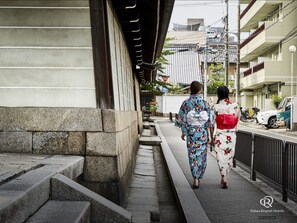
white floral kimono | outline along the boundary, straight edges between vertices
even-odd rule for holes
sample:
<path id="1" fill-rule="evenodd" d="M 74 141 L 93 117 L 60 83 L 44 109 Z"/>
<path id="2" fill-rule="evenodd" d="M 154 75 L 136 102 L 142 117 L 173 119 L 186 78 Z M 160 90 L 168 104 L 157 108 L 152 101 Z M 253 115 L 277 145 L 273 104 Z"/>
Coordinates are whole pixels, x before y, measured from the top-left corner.
<path id="1" fill-rule="evenodd" d="M 231 169 L 233 165 L 233 158 L 235 154 L 236 134 L 236 129 L 218 129 L 215 123 L 214 137 L 215 143 L 215 148 L 216 156 L 220 172 L 222 176 L 228 176 L 229 172 Z M 227 99 L 223 99 L 225 100 L 220 100 L 219 103 L 214 105 L 214 111 L 215 115 L 222 114 L 235 114 L 237 117 L 239 113 L 238 105 L 236 103 L 232 103 Z"/>

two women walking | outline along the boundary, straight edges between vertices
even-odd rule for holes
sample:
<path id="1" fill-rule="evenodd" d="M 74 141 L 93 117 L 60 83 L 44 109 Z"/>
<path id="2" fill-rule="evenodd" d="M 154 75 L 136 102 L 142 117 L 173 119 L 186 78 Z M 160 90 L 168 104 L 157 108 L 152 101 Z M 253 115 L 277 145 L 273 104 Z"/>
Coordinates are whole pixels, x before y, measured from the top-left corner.
<path id="1" fill-rule="evenodd" d="M 199 82 L 193 81 L 190 86 L 191 96 L 183 102 L 177 115 L 175 125 L 181 128 L 182 132 L 182 138 L 184 141 L 186 136 L 188 155 L 190 167 L 194 182 L 192 188 L 200 188 L 200 182 L 204 175 L 207 163 L 207 145 L 214 139 L 216 156 L 221 176 L 221 186 L 224 190 L 228 188 L 227 178 L 232 167 L 233 159 L 235 151 L 236 135 L 236 126 L 238 121 L 239 111 L 237 104 L 229 102 L 229 89 L 225 86 L 219 87 L 217 91 L 218 95 L 218 100 L 214 107 L 212 113 L 210 107 L 198 94 L 201 90 L 202 86 Z M 210 133 L 210 129 L 213 125 L 214 129 L 212 138 Z"/>

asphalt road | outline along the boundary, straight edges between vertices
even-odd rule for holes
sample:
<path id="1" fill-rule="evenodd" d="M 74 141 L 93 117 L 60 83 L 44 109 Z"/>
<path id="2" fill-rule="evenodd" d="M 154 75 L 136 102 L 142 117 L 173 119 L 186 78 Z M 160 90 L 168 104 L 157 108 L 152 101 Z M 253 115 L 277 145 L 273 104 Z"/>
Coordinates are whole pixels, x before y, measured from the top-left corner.
<path id="1" fill-rule="evenodd" d="M 282 127 L 275 129 L 269 129 L 267 128 L 263 125 L 256 124 L 256 122 L 252 120 L 251 121 L 243 122 L 240 121 L 238 127 L 239 130 L 247 131 L 265 135 L 268 136 L 274 136 L 278 137 L 281 135 L 283 139 L 287 140 L 288 141 L 297 142 L 297 131 L 292 131 L 288 130 L 284 127 Z"/>

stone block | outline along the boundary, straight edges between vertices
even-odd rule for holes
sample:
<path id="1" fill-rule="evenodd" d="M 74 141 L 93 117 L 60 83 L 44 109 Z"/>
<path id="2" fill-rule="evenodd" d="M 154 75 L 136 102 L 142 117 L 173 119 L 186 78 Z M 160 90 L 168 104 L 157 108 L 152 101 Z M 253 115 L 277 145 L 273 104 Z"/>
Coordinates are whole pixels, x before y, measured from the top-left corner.
<path id="1" fill-rule="evenodd" d="M 44 165 L 48 165 L 44 168 L 48 168 L 56 171 L 55 172 L 55 173 L 59 173 L 64 175 L 71 179 L 75 179 L 83 173 L 84 163 L 84 157 L 80 156 L 72 156 L 66 155 L 68 156 L 60 155 L 56 155 L 46 159 L 42 160 L 41 164 Z"/>
<path id="2" fill-rule="evenodd" d="M 121 193 L 120 186 L 121 186 L 120 182 L 98 182 L 82 181 L 77 182 L 90 190 L 111 201 L 116 204 L 120 205 L 122 204 L 121 195 L 124 195 Z"/>
<path id="3" fill-rule="evenodd" d="M 137 112 L 135 111 L 118 111 L 110 109 L 104 109 L 102 110 L 103 122 L 103 131 L 106 132 L 116 132 L 121 131 L 129 127 L 133 122 L 137 121 Z"/>
<path id="4" fill-rule="evenodd" d="M 34 132 L 33 135 L 33 153 L 40 154 L 60 154 L 83 155 L 85 152 L 85 133 L 81 132 Z"/>
<path id="5" fill-rule="evenodd" d="M 87 156 L 85 161 L 84 172 L 83 174 L 84 180 L 88 181 L 105 182 L 113 181 L 117 181 L 119 176 L 118 169 L 118 164 L 117 157 L 115 156 L 109 156 L 104 157 L 104 156 L 100 157 L 92 156 Z"/>
<path id="6" fill-rule="evenodd" d="M 116 156 L 118 153 L 120 145 L 118 141 L 120 133 L 116 133 L 98 132 L 94 133 L 89 131 L 86 135 L 87 140 L 86 147 L 86 153 L 87 155 L 91 155 L 100 156 L 100 155 L 107 156 Z"/>
<path id="7" fill-rule="evenodd" d="M 90 221 L 90 202 L 82 201 L 57 201 L 49 200 L 46 204 L 39 209 L 35 214 L 26 221 L 26 223 L 39 223 L 43 222 L 44 223 L 57 222 L 78 223 L 76 222 L 83 223 L 89 223 Z"/>
<path id="8" fill-rule="evenodd" d="M 0 153 L 0 185 L 7 181 L 16 177 L 31 170 L 32 169 L 38 168 L 39 165 L 40 167 L 40 162 L 47 157 L 45 156 L 35 156 L 31 154 L 26 154 L 20 153 L 16 154 L 10 153 Z"/>
<path id="9" fill-rule="evenodd" d="M 102 125 L 101 110 L 94 108 L 41 108 L 11 107 L 0 107 L 0 130 L 11 131 L 77 131 L 102 131 Z"/>
<path id="10" fill-rule="evenodd" d="M 50 178 L 57 173 L 65 174 L 73 179 L 75 179 L 78 175 L 82 173 L 82 169 L 83 157 L 73 156 L 53 156 L 52 158 L 40 160 L 41 167 L 30 171 L 0 186 L 0 210 L 1 222 L 23 222 L 34 213 L 49 199 L 50 193 Z"/>
<path id="11" fill-rule="evenodd" d="M 118 158 L 118 167 L 119 177 L 122 177 L 124 174 L 127 168 L 127 167 L 131 161 L 130 157 L 129 156 L 129 151 L 130 147 L 128 145 L 117 158 Z"/>
<path id="12" fill-rule="evenodd" d="M 123 149 L 126 148 L 131 141 L 131 137 L 129 134 L 129 128 L 115 133 L 109 132 L 88 132 L 86 136 L 87 139 L 86 152 L 87 155 L 102 156 L 115 156 L 122 152 Z"/>
<path id="13" fill-rule="evenodd" d="M 31 215 L 42 205 L 49 199 L 50 189 L 50 177 L 52 172 L 48 170 L 35 170 L 23 175 L 20 177 L 5 184 L 0 187 L 0 211 L 1 221 L 6 222 L 23 222 Z"/>
<path id="14" fill-rule="evenodd" d="M 132 217 L 130 212 L 115 204 L 101 196 L 93 192 L 73 181 L 62 175 L 58 174 L 51 179 L 52 190 L 52 199 L 56 200 L 81 201 L 87 201 L 91 203 L 91 222 L 120 222 L 122 223 L 131 222 Z"/>
<path id="15" fill-rule="evenodd" d="M 0 132 L 0 152 L 6 153 L 4 152 L 13 153 L 32 153 L 32 133 L 30 132 Z"/>

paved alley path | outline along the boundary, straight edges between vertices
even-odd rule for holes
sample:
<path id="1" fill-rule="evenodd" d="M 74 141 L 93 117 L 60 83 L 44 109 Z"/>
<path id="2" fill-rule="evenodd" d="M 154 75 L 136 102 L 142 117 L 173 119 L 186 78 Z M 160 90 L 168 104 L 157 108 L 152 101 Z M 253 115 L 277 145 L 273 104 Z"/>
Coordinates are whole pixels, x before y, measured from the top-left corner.
<path id="1" fill-rule="evenodd" d="M 208 152 L 208 163 L 205 175 L 201 183 L 201 187 L 195 190 L 195 193 L 211 222 L 229 223 L 248 222 L 297 222 L 297 216 L 290 212 L 287 208 L 275 201 L 272 205 L 272 208 L 267 209 L 259 203 L 261 199 L 270 194 L 266 194 L 257 187 L 234 171 L 231 172 L 229 180 L 229 186 L 227 190 L 220 189 L 220 176 L 215 158 Z M 181 168 L 183 171 L 190 184 L 192 184 L 192 179 L 189 167 L 187 154 L 186 143 L 180 139 L 181 132 L 172 123 L 167 120 L 159 120 L 158 123 L 164 136 Z M 198 223 L 199 216 L 197 216 L 197 221 Z"/>

